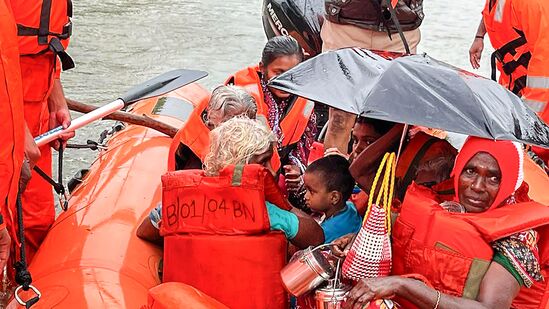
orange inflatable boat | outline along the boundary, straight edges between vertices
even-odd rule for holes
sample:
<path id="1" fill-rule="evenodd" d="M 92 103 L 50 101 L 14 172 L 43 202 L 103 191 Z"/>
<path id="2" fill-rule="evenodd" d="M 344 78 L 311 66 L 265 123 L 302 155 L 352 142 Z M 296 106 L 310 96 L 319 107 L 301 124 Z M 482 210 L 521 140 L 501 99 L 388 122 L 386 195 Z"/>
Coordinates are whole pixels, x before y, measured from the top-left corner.
<path id="1" fill-rule="evenodd" d="M 59 216 L 30 265 L 29 269 L 33 277 L 33 284 L 43 296 L 32 308 L 139 308 L 147 303 L 148 290 L 160 283 L 158 276 L 158 266 L 162 253 L 159 248 L 136 237 L 136 229 L 151 208 L 161 201 L 161 185 L 160 176 L 166 172 L 168 152 L 172 139 L 151 129 L 131 125 L 114 134 L 107 144 L 108 148 L 100 153 L 80 185 L 72 193 L 68 210 Z M 191 84 L 165 95 L 141 101 L 135 104 L 131 112 L 138 114 L 145 114 L 155 119 L 180 128 L 195 105 L 209 97 L 209 92 L 197 84 Z M 21 307 L 13 300 L 8 307 Z"/>
<path id="2" fill-rule="evenodd" d="M 30 265 L 29 269 L 33 277 L 33 284 L 43 296 L 32 308 L 189 308 L 227 308 L 222 304 L 195 289 L 181 283 L 167 283 L 160 285 L 158 273 L 162 250 L 155 246 L 136 237 L 136 229 L 152 208 L 161 202 L 161 177 L 167 170 L 168 151 L 173 139 L 154 130 L 139 126 L 129 125 L 122 130 L 114 134 L 91 166 L 83 181 L 72 193 L 68 210 L 59 216 Z M 130 112 L 145 115 L 179 128 L 196 105 L 209 98 L 209 92 L 197 84 L 191 84 L 159 97 L 143 100 L 134 105 Z M 526 181 L 530 183 L 532 197 L 541 203 L 549 204 L 549 199 L 546 191 L 549 186 L 549 177 L 529 160 L 525 163 Z M 22 308 L 13 300 L 7 308 Z"/>

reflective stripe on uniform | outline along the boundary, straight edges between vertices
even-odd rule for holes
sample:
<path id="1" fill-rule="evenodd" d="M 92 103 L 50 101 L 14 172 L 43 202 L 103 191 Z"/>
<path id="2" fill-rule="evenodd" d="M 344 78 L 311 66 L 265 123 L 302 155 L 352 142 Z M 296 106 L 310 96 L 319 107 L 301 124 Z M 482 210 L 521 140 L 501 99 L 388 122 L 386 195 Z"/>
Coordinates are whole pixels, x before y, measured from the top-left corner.
<path id="1" fill-rule="evenodd" d="M 496 9 L 494 16 L 494 21 L 501 23 L 503 19 L 504 9 L 504 5 L 505 7 L 506 0 L 499 0 L 497 4 Z"/>
<path id="2" fill-rule="evenodd" d="M 549 89 L 549 77 L 544 77 L 528 76 L 526 86 L 530 88 L 534 88 Z"/>
<path id="3" fill-rule="evenodd" d="M 309 117 L 311 114 L 314 108 L 314 102 L 308 100 L 303 110 L 303 114 L 305 117 Z"/>
<path id="4" fill-rule="evenodd" d="M 535 100 L 528 99 L 524 100 L 524 102 L 527 106 L 535 112 L 538 113 L 543 112 L 547 104 L 546 102 L 539 101 Z"/>

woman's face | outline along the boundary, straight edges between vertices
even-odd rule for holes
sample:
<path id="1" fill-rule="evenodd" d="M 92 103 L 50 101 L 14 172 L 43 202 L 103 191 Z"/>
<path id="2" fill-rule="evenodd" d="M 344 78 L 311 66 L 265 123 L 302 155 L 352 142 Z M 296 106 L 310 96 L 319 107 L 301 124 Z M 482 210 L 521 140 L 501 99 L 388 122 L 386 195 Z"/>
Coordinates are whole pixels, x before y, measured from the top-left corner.
<path id="1" fill-rule="evenodd" d="M 381 136 L 374 128 L 374 126 L 368 123 L 361 123 L 357 122 L 353 127 L 352 136 L 353 144 L 352 149 L 351 158 L 355 158 L 366 148 L 371 144 L 378 140 Z"/>
<path id="2" fill-rule="evenodd" d="M 263 166 L 267 169 L 274 175 L 275 173 L 272 169 L 271 163 L 271 159 L 273 155 L 273 147 L 269 147 L 269 149 L 263 153 L 254 155 L 250 158 L 249 163 L 252 164 L 258 164 Z"/>
<path id="3" fill-rule="evenodd" d="M 497 162 L 489 153 L 480 152 L 470 159 L 463 169 L 459 177 L 458 186 L 458 195 L 460 203 L 464 206 L 467 212 L 477 213 L 486 211 L 493 203 L 496 197 L 500 187 L 501 177 L 501 171 Z"/>
<path id="4" fill-rule="evenodd" d="M 263 75 L 266 81 L 267 81 L 287 71 L 295 66 L 300 63 L 300 58 L 297 56 L 290 55 L 292 56 L 281 56 L 273 60 L 269 65 L 265 66 L 261 65 Z M 288 98 L 291 94 L 269 87 L 269 89 L 273 95 L 283 100 Z"/>

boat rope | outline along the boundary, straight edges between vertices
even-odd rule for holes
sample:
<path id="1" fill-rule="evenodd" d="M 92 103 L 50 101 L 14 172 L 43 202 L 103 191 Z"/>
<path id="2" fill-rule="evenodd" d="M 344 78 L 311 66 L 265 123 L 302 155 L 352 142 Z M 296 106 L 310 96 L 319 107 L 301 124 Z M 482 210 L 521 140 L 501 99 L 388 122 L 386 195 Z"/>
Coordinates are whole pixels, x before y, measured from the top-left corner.
<path id="1" fill-rule="evenodd" d="M 27 268 L 25 239 L 24 234 L 24 225 L 22 204 L 20 191 L 17 196 L 16 203 L 18 222 L 18 233 L 17 237 L 19 238 L 20 246 L 20 259 L 14 265 L 16 273 L 15 274 L 15 280 L 17 284 L 19 284 L 14 293 L 16 301 L 27 308 L 29 308 L 40 300 L 41 294 L 36 287 L 32 286 L 32 276 Z M 26 301 L 24 301 L 20 298 L 19 293 L 21 289 L 24 291 L 32 290 L 36 295 Z"/>
<path id="2" fill-rule="evenodd" d="M 86 144 L 74 144 L 68 143 L 66 144 L 66 148 L 75 149 L 88 149 L 95 150 L 102 149 L 106 149 L 107 147 L 98 143 L 98 142 L 91 140 L 87 140 Z"/>
<path id="3" fill-rule="evenodd" d="M 66 192 L 65 187 L 63 183 L 63 156 L 64 150 L 60 143 L 58 159 L 58 183 L 54 180 L 46 173 L 37 166 L 34 167 L 34 170 L 45 180 L 52 186 L 58 195 L 59 201 L 61 207 L 65 212 L 68 208 L 68 196 Z"/>

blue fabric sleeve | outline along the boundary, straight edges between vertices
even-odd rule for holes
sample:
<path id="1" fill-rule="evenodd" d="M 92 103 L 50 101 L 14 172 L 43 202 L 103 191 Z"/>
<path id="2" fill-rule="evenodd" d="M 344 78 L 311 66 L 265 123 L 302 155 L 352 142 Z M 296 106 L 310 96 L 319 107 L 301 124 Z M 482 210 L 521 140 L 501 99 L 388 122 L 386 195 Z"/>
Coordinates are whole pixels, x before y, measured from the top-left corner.
<path id="1" fill-rule="evenodd" d="M 358 214 L 356 208 L 352 202 L 348 201 L 346 204 L 346 208 L 341 212 L 330 218 L 329 218 L 320 224 L 324 232 L 325 236 L 325 243 L 329 243 L 337 239 L 342 236 L 346 235 L 350 233 L 357 233 L 360 229 L 362 225 L 362 220 Z"/>
<path id="2" fill-rule="evenodd" d="M 152 225 L 157 229 L 159 229 L 159 224 L 161 220 L 162 214 L 162 205 L 160 202 L 156 207 L 151 210 L 149 214 L 149 218 L 151 222 Z"/>
<path id="3" fill-rule="evenodd" d="M 278 230 L 283 231 L 288 239 L 293 239 L 297 235 L 299 228 L 299 221 L 297 216 L 289 211 L 284 210 L 266 201 L 267 210 L 271 227 L 271 230 Z"/>

